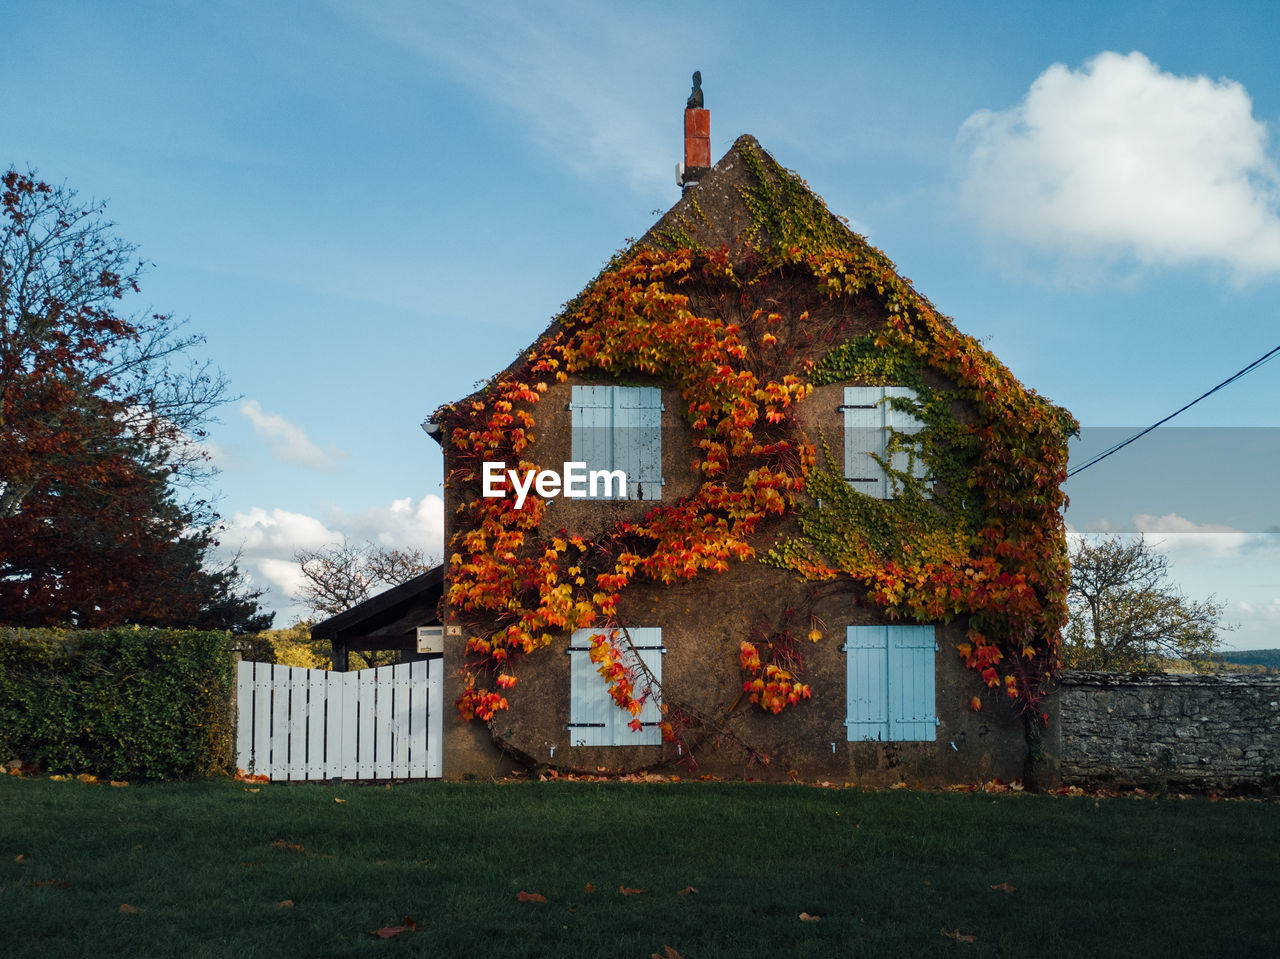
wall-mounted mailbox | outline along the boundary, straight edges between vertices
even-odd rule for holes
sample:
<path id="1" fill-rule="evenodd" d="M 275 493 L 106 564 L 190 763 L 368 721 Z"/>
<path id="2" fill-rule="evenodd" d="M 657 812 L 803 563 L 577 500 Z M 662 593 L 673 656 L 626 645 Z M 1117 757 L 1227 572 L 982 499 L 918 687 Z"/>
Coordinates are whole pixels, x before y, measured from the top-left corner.
<path id="1" fill-rule="evenodd" d="M 443 626 L 418 626 L 417 631 L 417 653 L 443 653 Z"/>

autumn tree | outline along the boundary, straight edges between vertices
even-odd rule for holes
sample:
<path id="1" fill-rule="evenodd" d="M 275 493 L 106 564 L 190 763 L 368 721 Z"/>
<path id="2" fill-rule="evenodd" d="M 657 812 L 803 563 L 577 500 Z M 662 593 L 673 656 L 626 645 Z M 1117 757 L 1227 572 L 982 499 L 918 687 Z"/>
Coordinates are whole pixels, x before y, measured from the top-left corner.
<path id="1" fill-rule="evenodd" d="M 1144 540 L 1114 536 L 1095 542 L 1080 538 L 1070 551 L 1071 580 L 1068 595 L 1070 616 L 1063 644 L 1064 665 L 1073 668 L 1108 670 L 1156 670 L 1168 659 L 1181 659 L 1195 663 L 1204 661 L 1220 644 L 1219 631 L 1235 628 L 1221 623 L 1224 606 L 1212 596 L 1202 601 L 1191 600 L 1170 582 L 1169 559 Z"/>
<path id="2" fill-rule="evenodd" d="M 371 543 L 355 546 L 344 541 L 317 549 L 297 551 L 294 558 L 299 563 L 305 583 L 294 598 L 318 616 L 333 616 L 355 606 L 380 590 L 401 584 L 434 568 L 439 561 L 419 548 L 405 550 L 393 549 Z"/>
<path id="3" fill-rule="evenodd" d="M 199 442 L 215 408 L 227 398 L 223 376 L 191 355 L 202 342 L 167 315 L 123 312 L 122 301 L 138 292 L 144 264 L 134 258 L 135 248 L 114 235 L 101 203 L 81 203 L 74 192 L 11 169 L 0 178 L 0 620 L 7 623 L 97 625 L 132 622 L 165 625 L 262 628 L 255 594 L 243 595 L 236 568 L 206 569 L 206 555 L 215 543 L 216 516 L 194 491 L 211 470 Z"/>

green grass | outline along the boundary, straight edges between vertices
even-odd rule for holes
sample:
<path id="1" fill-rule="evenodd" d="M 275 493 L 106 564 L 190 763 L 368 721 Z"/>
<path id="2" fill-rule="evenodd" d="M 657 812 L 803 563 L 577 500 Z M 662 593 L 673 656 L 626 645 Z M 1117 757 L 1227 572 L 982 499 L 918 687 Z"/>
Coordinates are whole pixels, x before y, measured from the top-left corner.
<path id="1" fill-rule="evenodd" d="M 422 783 L 385 788 L 265 785 L 255 793 L 234 782 L 114 787 L 5 777 L 0 782 L 0 951 L 7 956 L 200 956 L 263 957 L 352 955 L 646 957 L 670 946 L 686 959 L 714 956 L 1241 956 L 1280 956 L 1280 803 L 1118 799 L 842 790 L 762 784 Z M 384 941 L 370 934 L 407 916 L 422 928 Z M 943 928 L 978 937 L 972 944 L 942 936 Z M 541 893 L 548 903 L 518 902 L 518 891 Z M 643 894 L 621 895 L 618 886 L 645 889 Z"/>

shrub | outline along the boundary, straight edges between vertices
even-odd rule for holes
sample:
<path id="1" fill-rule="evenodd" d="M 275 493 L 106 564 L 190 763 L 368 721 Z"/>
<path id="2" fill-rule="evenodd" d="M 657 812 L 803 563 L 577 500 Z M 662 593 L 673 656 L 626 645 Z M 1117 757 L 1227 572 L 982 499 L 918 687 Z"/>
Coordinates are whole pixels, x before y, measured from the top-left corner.
<path id="1" fill-rule="evenodd" d="M 0 760 L 19 758 L 55 772 L 87 773 L 115 779 L 193 779 L 229 770 L 232 752 L 234 667 L 226 633 L 120 627 L 100 630 L 0 629 Z"/>

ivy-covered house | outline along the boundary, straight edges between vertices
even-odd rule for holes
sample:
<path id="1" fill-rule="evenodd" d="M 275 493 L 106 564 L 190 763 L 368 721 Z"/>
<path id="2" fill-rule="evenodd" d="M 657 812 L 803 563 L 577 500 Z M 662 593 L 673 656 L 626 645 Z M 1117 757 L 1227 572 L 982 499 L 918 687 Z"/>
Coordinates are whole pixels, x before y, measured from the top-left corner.
<path id="1" fill-rule="evenodd" d="M 683 197 L 642 238 L 613 260 L 514 363 L 475 394 L 437 410 L 426 427 L 444 450 L 446 481 L 445 665 L 458 720 L 445 722 L 444 775 L 489 774 L 511 764 L 622 772 L 665 767 L 674 773 L 936 784 L 1022 778 L 1046 728 L 1067 574 L 1060 490 L 1073 418 L 1023 386 L 974 339 L 964 334 L 752 138 L 745 135 L 709 170 L 691 156 Z M 694 142 L 705 130 L 705 111 L 689 110 L 685 130 Z"/>

